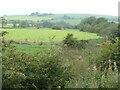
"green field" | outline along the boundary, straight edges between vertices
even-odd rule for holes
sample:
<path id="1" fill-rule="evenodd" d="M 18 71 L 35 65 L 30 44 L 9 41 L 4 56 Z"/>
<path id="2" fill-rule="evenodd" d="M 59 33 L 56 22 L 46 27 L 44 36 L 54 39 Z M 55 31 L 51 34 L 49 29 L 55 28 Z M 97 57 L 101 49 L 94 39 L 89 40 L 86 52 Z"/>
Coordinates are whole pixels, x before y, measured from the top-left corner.
<path id="1" fill-rule="evenodd" d="M 97 35 L 97 34 L 85 32 L 81 32 L 78 30 L 54 30 L 42 28 L 40 29 L 2 29 L 8 32 L 10 33 L 5 36 L 8 40 L 18 40 L 16 41 L 20 40 L 24 40 L 28 39 L 27 40 L 43 42 L 49 42 L 53 41 L 58 42 L 63 40 L 68 33 L 72 33 L 74 36 L 75 37 L 79 40 L 95 39 L 100 37 L 98 36 Z"/>
<path id="2" fill-rule="evenodd" d="M 34 45 L 20 44 L 15 44 L 16 49 L 17 51 L 21 51 L 24 52 L 22 51 L 32 53 L 42 52 L 51 48 L 53 48 L 57 47 L 58 48 L 57 46 L 47 45 Z"/>

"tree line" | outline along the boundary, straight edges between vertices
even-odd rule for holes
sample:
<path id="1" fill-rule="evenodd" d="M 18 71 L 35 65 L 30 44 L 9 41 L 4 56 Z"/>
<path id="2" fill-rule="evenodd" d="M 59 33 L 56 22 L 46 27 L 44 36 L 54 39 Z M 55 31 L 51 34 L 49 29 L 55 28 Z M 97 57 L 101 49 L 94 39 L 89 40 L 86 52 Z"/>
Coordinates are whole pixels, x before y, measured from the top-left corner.
<path id="1" fill-rule="evenodd" d="M 109 22 L 106 18 L 102 17 L 97 18 L 93 16 L 86 18 L 81 21 L 80 24 L 76 25 L 76 27 L 75 28 L 80 30 L 80 31 L 93 33 L 97 33 L 99 35 L 106 37 L 107 39 L 111 39 L 115 37 L 118 32 L 118 23 L 114 22 Z"/>
<path id="2" fill-rule="evenodd" d="M 75 28 L 74 27 L 74 26 L 70 24 L 65 22 L 66 21 L 52 22 L 48 20 L 37 21 L 27 20 L 7 20 L 3 17 L 1 17 L 0 24 L 1 22 L 1 27 L 4 28 L 26 28 L 33 27 L 38 29 L 41 28 L 50 28 L 58 30 L 65 29 Z M 7 24 L 10 24 L 10 26 L 7 26 Z"/>
<path id="3" fill-rule="evenodd" d="M 32 16 L 44 16 L 53 15 L 55 14 L 49 13 L 41 13 L 37 12 L 33 12 L 29 15 Z"/>

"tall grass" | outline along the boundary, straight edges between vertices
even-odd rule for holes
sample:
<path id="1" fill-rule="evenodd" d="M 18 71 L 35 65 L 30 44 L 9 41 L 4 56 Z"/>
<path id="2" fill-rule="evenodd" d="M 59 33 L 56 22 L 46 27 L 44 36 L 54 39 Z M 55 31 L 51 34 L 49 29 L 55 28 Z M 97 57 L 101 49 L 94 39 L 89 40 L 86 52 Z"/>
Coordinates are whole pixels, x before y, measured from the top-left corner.
<path id="1" fill-rule="evenodd" d="M 118 82 L 118 71 L 116 68 L 115 71 L 112 71 L 112 70 L 110 67 L 107 72 L 107 76 L 106 77 L 105 72 L 102 72 L 97 69 L 95 65 L 96 64 L 93 64 L 89 65 L 89 62 L 84 61 L 86 60 L 79 59 L 81 60 L 72 61 L 72 70 L 75 76 L 74 80 L 69 83 L 67 87 L 70 88 L 117 88 Z"/>
<path id="2" fill-rule="evenodd" d="M 112 67 L 110 62 L 109 64 L 109 68 L 108 70 L 104 72 L 105 71 L 101 72 L 96 66 L 95 60 L 96 62 L 98 58 L 98 56 L 99 56 L 101 52 L 100 53 L 101 48 L 98 44 L 102 42 L 102 40 L 93 40 L 89 42 L 85 49 L 79 50 L 72 49 L 70 50 L 71 49 L 64 49 L 64 51 L 66 50 L 66 52 L 65 56 L 71 58 L 65 63 L 68 63 L 72 65 L 72 70 L 74 74 L 74 78 L 70 83 L 69 82 L 67 87 L 70 88 L 117 88 L 118 86 L 118 72 L 117 67 L 115 62 L 114 61 L 114 66 L 115 70 L 113 72 Z M 107 76 L 106 74 L 107 71 Z M 72 58 L 74 59 L 71 59 Z"/>

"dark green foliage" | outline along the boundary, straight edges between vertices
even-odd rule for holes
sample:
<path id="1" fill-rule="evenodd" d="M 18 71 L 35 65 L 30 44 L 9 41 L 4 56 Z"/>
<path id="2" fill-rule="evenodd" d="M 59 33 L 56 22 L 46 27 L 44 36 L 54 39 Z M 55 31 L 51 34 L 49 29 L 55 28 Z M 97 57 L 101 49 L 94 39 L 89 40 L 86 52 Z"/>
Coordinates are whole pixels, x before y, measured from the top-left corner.
<path id="1" fill-rule="evenodd" d="M 86 45 L 88 44 L 89 40 L 80 40 L 78 44 L 78 48 L 81 49 L 85 49 Z"/>
<path id="2" fill-rule="evenodd" d="M 53 28 L 51 29 L 55 30 L 59 30 L 63 29 L 59 26 L 55 25 L 51 27 Z"/>
<path id="3" fill-rule="evenodd" d="M 19 27 L 22 28 L 30 27 L 29 26 L 29 22 L 27 21 L 20 21 L 19 23 Z"/>
<path id="4" fill-rule="evenodd" d="M 0 34 L 1 39 L 0 46 L 1 48 L 2 46 L 1 50 L 3 51 L 8 47 L 9 47 L 11 42 L 13 42 L 11 40 L 7 42 L 4 40 L 4 36 L 9 33 L 6 31 L 2 31 Z"/>
<path id="5" fill-rule="evenodd" d="M 76 48 L 78 44 L 78 40 L 72 36 L 74 35 L 72 34 L 67 34 L 67 35 L 63 41 L 63 43 L 69 47 L 75 48 L 75 46 Z"/>
<path id="6" fill-rule="evenodd" d="M 87 18 L 86 18 L 81 21 L 81 23 L 86 24 L 93 25 L 97 24 L 104 23 L 108 22 L 107 19 L 106 19 L 103 17 L 95 18 L 97 17 L 92 16 Z"/>
<path id="7" fill-rule="evenodd" d="M 73 34 L 67 34 L 67 35 L 63 41 L 63 44 L 66 45 L 67 45 L 67 47 L 75 48 L 80 49 L 85 49 L 85 47 L 88 42 L 88 40 L 77 40 L 77 38 L 75 38 L 74 39 Z"/>
<path id="8" fill-rule="evenodd" d="M 92 17 L 88 17 L 90 18 L 86 18 L 83 20 L 81 22 L 78 26 L 77 24 L 77 29 L 79 25 L 80 32 L 81 31 L 94 33 L 98 33 L 96 34 L 103 36 L 108 39 L 111 40 L 111 39 L 116 37 L 118 33 L 118 25 L 116 23 L 112 22 L 108 22 L 107 19 L 106 19 L 102 17 L 98 18 Z"/>
<path id="9" fill-rule="evenodd" d="M 41 26 L 44 27 L 51 28 L 54 24 L 54 23 L 47 20 L 43 20 L 41 23 Z"/>
<path id="10" fill-rule="evenodd" d="M 72 18 L 66 15 L 65 16 L 64 14 L 63 19 L 70 19 Z"/>
<path id="11" fill-rule="evenodd" d="M 105 17 L 101 17 L 96 20 L 96 24 L 103 23 L 109 22 L 106 20 L 108 19 L 103 18 Z"/>
<path id="12" fill-rule="evenodd" d="M 64 29 L 72 29 L 73 27 L 74 26 L 70 24 L 65 22 L 66 21 L 62 21 L 54 23 L 57 25 L 55 26 L 58 26 Z"/>
<path id="13" fill-rule="evenodd" d="M 96 17 L 92 16 L 87 18 L 86 18 L 82 21 L 81 22 L 81 23 L 86 24 L 92 25 L 96 24 L 96 20 L 97 22 Z"/>
<path id="14" fill-rule="evenodd" d="M 6 31 L 2 31 L 0 34 L 2 37 L 7 34 L 9 33 Z"/>
<path id="15" fill-rule="evenodd" d="M 35 24 L 35 28 L 36 26 L 39 30 L 40 27 L 49 28 L 51 28 L 55 30 L 61 30 L 62 28 L 66 29 L 66 28 L 70 29 L 68 28 L 73 28 L 73 26 L 68 23 L 64 22 L 66 21 L 53 22 L 46 20 L 42 20 L 44 21 L 37 21 Z"/>
<path id="16" fill-rule="evenodd" d="M 109 63 L 111 60 L 111 65 L 115 64 L 114 63 L 114 62 L 119 63 L 119 56 L 118 56 L 120 53 L 118 50 L 120 50 L 117 48 L 119 48 L 118 44 L 119 46 L 118 42 L 119 44 L 119 39 L 113 40 L 116 42 L 114 43 L 110 42 L 110 41 L 105 42 L 101 45 L 101 49 L 102 48 L 100 57 L 98 57 L 97 65 L 102 67 L 101 68 L 102 71 L 109 68 Z M 114 68 L 113 69 L 114 71 Z"/>
<path id="17" fill-rule="evenodd" d="M 32 65 L 29 64 L 27 69 L 26 67 L 25 73 L 31 73 L 31 75 L 28 74 L 27 77 L 28 77 L 26 81 L 25 81 L 23 85 L 28 87 L 32 86 L 33 88 L 32 83 L 38 88 L 58 87 L 59 86 L 64 87 L 66 85 L 66 81 L 70 81 L 71 76 L 68 70 L 70 69 L 67 67 L 63 67 L 58 55 L 56 54 L 52 51 L 52 53 L 48 52 L 45 55 L 45 53 L 41 55 L 41 54 L 35 57 L 40 57 L 40 59 L 36 61 L 33 61 L 35 62 L 30 64 Z"/>
<path id="18" fill-rule="evenodd" d="M 120 39 L 120 24 L 118 24 L 118 28 L 117 32 L 116 37 L 119 37 Z"/>
<path id="19" fill-rule="evenodd" d="M 32 12 L 30 16 L 44 16 L 55 15 L 51 13 L 42 13 L 36 12 Z"/>

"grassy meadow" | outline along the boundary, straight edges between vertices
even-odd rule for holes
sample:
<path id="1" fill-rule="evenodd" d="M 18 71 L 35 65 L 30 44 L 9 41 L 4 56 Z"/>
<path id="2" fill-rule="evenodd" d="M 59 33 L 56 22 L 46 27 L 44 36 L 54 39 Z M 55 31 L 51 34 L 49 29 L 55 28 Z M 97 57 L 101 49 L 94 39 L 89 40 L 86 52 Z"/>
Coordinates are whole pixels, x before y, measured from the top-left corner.
<path id="1" fill-rule="evenodd" d="M 50 49 L 51 48 L 59 48 L 56 46 L 48 45 L 44 45 L 38 46 L 40 45 L 34 45 L 20 44 L 15 44 L 16 49 L 19 53 L 19 50 L 21 52 L 25 52 L 34 53 L 43 52 Z"/>
<path id="2" fill-rule="evenodd" d="M 2 29 L 8 32 L 10 33 L 5 36 L 7 38 L 5 39 L 12 40 L 25 40 L 25 39 L 33 41 L 49 42 L 52 41 L 58 42 L 63 40 L 68 33 L 70 33 L 74 34 L 75 38 L 77 38 L 79 40 L 95 39 L 99 38 L 100 37 L 96 34 L 95 33 L 81 32 L 78 30 L 68 30 L 70 29 L 66 30 L 55 30 L 40 28 L 42 29 Z"/>

